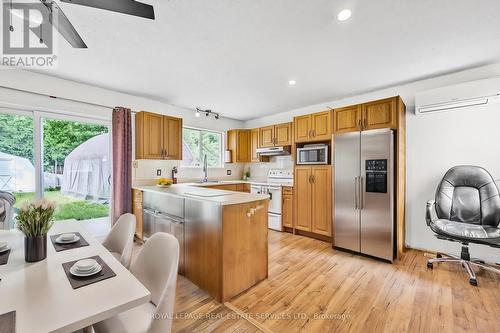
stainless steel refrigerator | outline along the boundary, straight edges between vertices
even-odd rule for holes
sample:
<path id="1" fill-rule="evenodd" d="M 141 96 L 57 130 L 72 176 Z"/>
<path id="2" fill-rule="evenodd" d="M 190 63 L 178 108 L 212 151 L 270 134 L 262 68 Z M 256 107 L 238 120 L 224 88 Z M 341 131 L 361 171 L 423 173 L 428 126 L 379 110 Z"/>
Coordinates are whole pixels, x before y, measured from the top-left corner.
<path id="1" fill-rule="evenodd" d="M 395 233 L 394 184 L 394 132 L 389 129 L 381 129 L 335 135 L 334 140 L 334 213 L 334 244 L 336 248 L 344 249 L 391 261 L 395 258 L 395 246 L 394 237 Z"/>

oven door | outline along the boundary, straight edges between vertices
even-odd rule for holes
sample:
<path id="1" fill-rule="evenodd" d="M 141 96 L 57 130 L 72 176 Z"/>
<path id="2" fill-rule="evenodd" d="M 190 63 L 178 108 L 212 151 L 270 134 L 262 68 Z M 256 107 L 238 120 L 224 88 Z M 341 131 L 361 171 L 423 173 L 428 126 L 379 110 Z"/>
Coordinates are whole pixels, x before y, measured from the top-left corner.
<path id="1" fill-rule="evenodd" d="M 268 193 L 270 197 L 269 208 L 267 212 L 281 215 L 282 211 L 282 191 L 280 186 L 269 186 L 267 189 L 267 193 Z"/>

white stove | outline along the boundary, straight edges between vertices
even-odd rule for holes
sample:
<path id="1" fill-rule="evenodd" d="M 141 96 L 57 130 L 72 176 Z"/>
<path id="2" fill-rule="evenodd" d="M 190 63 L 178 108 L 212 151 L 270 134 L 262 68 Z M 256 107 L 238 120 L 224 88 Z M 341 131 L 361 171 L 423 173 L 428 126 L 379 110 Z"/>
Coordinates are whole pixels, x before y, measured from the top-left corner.
<path id="1" fill-rule="evenodd" d="M 293 186 L 293 171 L 289 170 L 272 169 L 268 171 L 267 183 L 251 183 L 251 193 L 268 194 L 270 198 L 268 213 L 268 228 L 275 230 L 282 231 L 282 222 L 281 218 L 282 210 L 282 186 Z"/>

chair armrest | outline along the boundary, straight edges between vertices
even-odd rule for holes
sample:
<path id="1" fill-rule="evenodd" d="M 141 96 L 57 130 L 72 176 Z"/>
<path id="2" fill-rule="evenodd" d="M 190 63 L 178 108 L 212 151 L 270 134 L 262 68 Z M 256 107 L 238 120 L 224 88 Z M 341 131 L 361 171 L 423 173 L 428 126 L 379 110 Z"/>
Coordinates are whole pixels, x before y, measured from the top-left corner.
<path id="1" fill-rule="evenodd" d="M 435 216 L 435 201 L 433 200 L 431 200 L 427 202 L 426 209 L 426 219 L 427 225 L 429 225 L 434 222 L 433 217 L 433 212 Z"/>

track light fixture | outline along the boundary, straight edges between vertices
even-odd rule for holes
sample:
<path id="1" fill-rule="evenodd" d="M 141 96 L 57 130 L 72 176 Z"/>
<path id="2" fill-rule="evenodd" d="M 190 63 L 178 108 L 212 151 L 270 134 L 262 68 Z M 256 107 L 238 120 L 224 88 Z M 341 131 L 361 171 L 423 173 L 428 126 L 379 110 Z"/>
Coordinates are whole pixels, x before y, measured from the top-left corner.
<path id="1" fill-rule="evenodd" d="M 208 110 L 203 110 L 197 107 L 196 110 L 196 117 L 200 117 L 203 112 L 207 118 L 208 117 L 212 114 L 217 121 L 220 117 L 221 116 L 217 113 L 212 111 L 213 110 L 206 109 Z"/>

